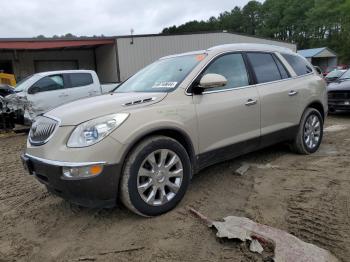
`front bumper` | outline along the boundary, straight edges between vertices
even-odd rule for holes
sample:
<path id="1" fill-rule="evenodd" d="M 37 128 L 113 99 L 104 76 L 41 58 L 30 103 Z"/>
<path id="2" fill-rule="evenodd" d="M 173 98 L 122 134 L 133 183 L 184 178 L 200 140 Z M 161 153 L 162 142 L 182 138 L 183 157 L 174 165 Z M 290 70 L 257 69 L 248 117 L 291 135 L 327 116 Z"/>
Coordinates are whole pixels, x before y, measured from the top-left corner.
<path id="1" fill-rule="evenodd" d="M 329 99 L 328 102 L 328 106 L 330 110 L 339 110 L 350 111 L 350 100 L 338 99 Z"/>
<path id="2" fill-rule="evenodd" d="M 102 173 L 94 177 L 74 179 L 68 179 L 62 176 L 62 170 L 63 166 L 76 166 L 85 164 L 83 163 L 78 163 L 60 162 L 38 158 L 27 154 L 21 156 L 23 163 L 29 174 L 35 176 L 36 179 L 46 186 L 49 191 L 73 203 L 83 206 L 93 208 L 107 208 L 114 207 L 116 204 L 119 182 L 119 178 L 121 173 L 121 164 L 105 164 Z"/>

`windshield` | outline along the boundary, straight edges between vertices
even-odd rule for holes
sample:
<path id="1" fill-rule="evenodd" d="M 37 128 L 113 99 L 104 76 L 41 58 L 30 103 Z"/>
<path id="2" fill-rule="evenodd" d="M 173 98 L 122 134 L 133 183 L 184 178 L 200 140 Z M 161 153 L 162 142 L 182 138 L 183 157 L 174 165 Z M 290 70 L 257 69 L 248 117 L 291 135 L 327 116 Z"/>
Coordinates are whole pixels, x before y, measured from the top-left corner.
<path id="1" fill-rule="evenodd" d="M 343 80 L 350 79 L 350 70 L 348 70 L 338 79 Z"/>
<path id="2" fill-rule="evenodd" d="M 327 74 L 326 78 L 336 78 L 342 75 L 345 71 L 346 70 L 333 70 L 333 71 L 328 74 Z"/>
<path id="3" fill-rule="evenodd" d="M 205 54 L 187 55 L 168 58 L 163 59 L 159 60 L 143 69 L 127 80 L 118 87 L 115 91 L 116 93 L 137 92 L 170 92 L 176 89 L 179 85 L 184 79 L 192 70 L 197 64 L 205 58 Z"/>
<path id="4" fill-rule="evenodd" d="M 26 86 L 24 83 L 32 77 L 35 75 L 31 75 L 29 76 L 28 76 L 24 78 L 20 81 L 17 84 L 15 88 L 15 92 L 22 92 Z"/>

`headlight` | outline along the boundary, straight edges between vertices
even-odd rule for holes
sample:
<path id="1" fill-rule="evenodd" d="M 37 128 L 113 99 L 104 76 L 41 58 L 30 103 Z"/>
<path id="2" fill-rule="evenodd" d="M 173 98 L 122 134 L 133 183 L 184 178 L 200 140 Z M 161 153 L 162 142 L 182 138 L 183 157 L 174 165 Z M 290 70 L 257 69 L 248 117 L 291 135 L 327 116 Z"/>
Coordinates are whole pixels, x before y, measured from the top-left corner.
<path id="1" fill-rule="evenodd" d="M 125 121 L 129 115 L 128 113 L 118 113 L 101 117 L 85 122 L 77 126 L 72 133 L 68 141 L 67 146 L 70 147 L 86 147 L 94 144 L 100 141 L 107 136 Z"/>

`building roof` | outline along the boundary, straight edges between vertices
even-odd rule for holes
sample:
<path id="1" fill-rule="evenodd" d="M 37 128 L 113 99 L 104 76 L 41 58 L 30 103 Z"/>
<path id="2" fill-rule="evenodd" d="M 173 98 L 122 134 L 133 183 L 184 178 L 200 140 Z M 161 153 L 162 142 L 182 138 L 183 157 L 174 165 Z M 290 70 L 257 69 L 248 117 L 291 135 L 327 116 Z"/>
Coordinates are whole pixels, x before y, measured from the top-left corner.
<path id="1" fill-rule="evenodd" d="M 0 38 L 0 49 L 14 50 L 27 50 L 50 49 L 66 48 L 83 47 L 87 47 L 103 45 L 108 44 L 114 44 L 116 39 L 112 38 L 62 38 L 64 39 L 48 38 L 39 39 L 33 38 L 26 38 L 16 39 Z"/>
<path id="2" fill-rule="evenodd" d="M 330 56 L 337 56 L 337 54 L 333 51 L 326 47 L 321 47 L 323 48 L 319 48 L 309 49 L 299 50 L 298 53 L 299 54 L 304 57 L 307 58 L 317 57 L 319 54 L 325 51 L 327 51 L 333 54 L 333 55 Z"/>
<path id="3" fill-rule="evenodd" d="M 244 36 L 261 39 L 292 44 L 287 42 L 269 38 L 263 38 L 258 36 L 250 35 L 228 31 L 224 30 L 224 31 L 195 32 L 190 33 L 190 32 L 171 34 L 151 34 L 129 35 L 110 36 L 106 37 L 105 36 L 97 37 L 88 37 L 58 38 L 0 38 L 0 49 L 25 50 L 51 49 L 58 48 L 69 48 L 101 45 L 108 44 L 112 44 L 119 38 L 125 38 L 154 37 L 163 37 L 181 35 L 190 35 L 209 34 L 218 33 L 239 35 Z"/>

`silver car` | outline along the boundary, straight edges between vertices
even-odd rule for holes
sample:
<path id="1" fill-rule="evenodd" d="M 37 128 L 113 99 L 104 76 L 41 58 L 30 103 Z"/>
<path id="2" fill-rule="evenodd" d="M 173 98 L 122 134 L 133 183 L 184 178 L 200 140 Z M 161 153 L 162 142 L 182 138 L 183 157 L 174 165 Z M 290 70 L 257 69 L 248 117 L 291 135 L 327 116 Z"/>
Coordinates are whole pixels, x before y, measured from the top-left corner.
<path id="1" fill-rule="evenodd" d="M 113 93 L 80 100 L 58 107 L 37 118 L 31 128 L 25 154 L 21 157 L 28 171 L 52 192 L 77 204 L 90 207 L 114 207 L 119 200 L 132 211 L 143 216 L 155 216 L 173 209 L 184 196 L 193 175 L 208 166 L 277 143 L 287 141 L 295 152 L 302 154 L 314 153 L 319 147 L 322 140 L 324 119 L 327 113 L 327 94 L 325 82 L 305 59 L 287 49 L 268 45 L 248 44 L 232 44 L 213 47 L 207 50 L 164 57 L 144 68 L 119 86 Z"/>

